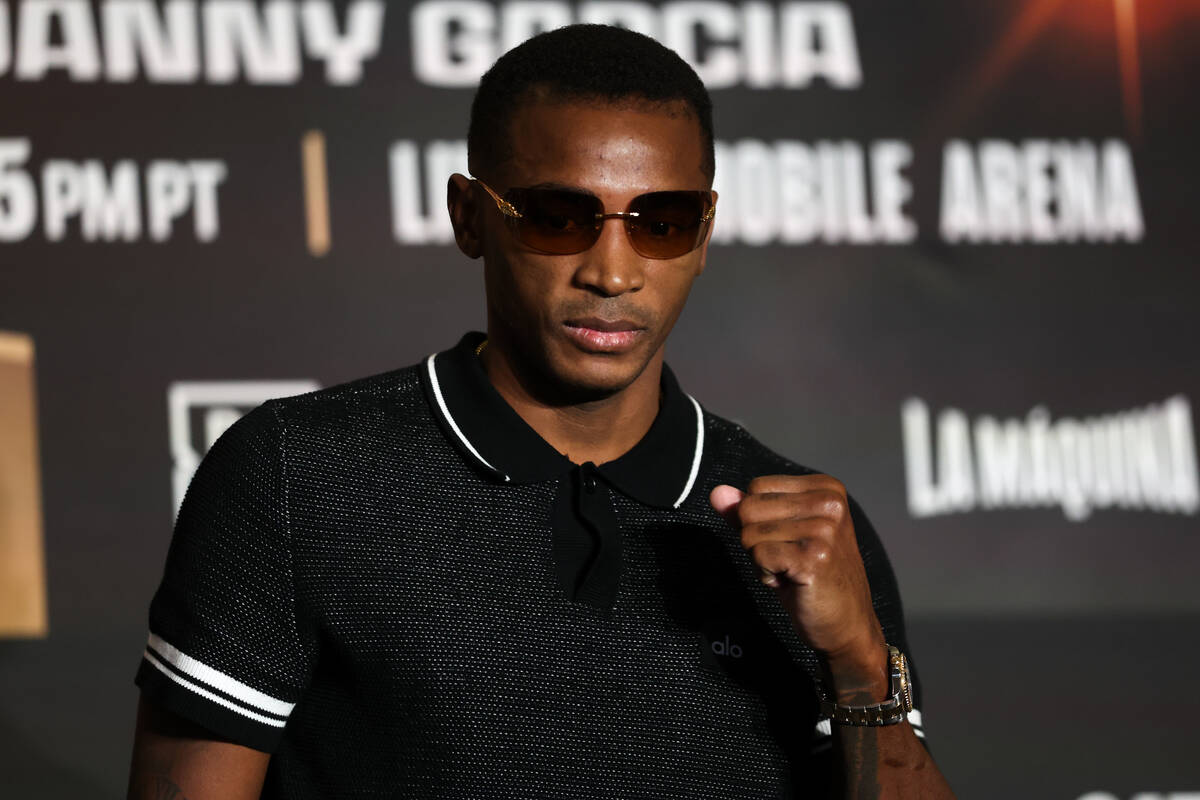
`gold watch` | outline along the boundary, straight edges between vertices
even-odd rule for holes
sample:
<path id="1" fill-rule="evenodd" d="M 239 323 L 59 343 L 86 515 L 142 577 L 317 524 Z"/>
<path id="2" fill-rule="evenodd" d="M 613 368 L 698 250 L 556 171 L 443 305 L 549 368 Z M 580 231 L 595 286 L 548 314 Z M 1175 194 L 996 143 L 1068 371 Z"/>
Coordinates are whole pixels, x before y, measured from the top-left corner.
<path id="1" fill-rule="evenodd" d="M 900 649 L 887 644 L 890 675 L 890 697 L 881 703 L 865 705 L 841 705 L 834 703 L 822 686 L 820 708 L 821 716 L 837 724 L 855 726 L 882 726 L 898 724 L 906 719 L 907 713 L 912 711 L 912 691 L 907 661 Z"/>

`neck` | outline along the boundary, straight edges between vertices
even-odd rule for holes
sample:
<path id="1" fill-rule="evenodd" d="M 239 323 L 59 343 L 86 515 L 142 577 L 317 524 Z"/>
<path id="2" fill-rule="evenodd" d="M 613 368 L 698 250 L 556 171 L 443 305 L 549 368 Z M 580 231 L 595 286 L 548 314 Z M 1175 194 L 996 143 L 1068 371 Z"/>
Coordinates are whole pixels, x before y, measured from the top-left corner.
<path id="1" fill-rule="evenodd" d="M 659 411 L 661 390 L 662 351 L 657 352 L 636 380 L 626 388 L 602 399 L 576 404 L 554 405 L 539 399 L 521 379 L 513 368 L 510 354 L 490 340 L 480 355 L 485 371 L 494 387 L 523 420 L 554 448 L 577 465 L 589 461 L 599 464 L 614 460 L 630 450 L 647 433 Z"/>

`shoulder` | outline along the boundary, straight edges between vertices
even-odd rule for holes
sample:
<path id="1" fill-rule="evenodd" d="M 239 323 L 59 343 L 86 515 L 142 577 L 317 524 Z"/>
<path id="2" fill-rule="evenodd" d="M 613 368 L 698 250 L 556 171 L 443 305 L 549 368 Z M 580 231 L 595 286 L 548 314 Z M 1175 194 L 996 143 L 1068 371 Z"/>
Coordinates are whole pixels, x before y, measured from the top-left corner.
<path id="1" fill-rule="evenodd" d="M 780 474 L 807 475 L 820 471 L 783 456 L 762 443 L 743 426 L 704 409 L 703 418 L 705 441 L 705 467 L 723 475 L 722 480 L 743 489 L 750 480 L 761 475 Z"/>
<path id="2" fill-rule="evenodd" d="M 406 417 L 427 412 L 427 405 L 422 391 L 420 377 L 421 363 L 404 367 L 356 379 L 302 394 L 270 400 L 251 413 L 272 417 L 275 423 L 288 429 L 329 430 L 372 419 Z"/>

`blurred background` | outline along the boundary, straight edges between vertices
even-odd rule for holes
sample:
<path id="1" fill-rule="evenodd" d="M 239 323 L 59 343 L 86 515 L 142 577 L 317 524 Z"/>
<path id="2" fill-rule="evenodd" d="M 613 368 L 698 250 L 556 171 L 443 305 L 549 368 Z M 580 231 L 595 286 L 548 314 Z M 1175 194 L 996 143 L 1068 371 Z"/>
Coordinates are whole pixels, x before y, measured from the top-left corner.
<path id="1" fill-rule="evenodd" d="M 961 798 L 1200 799 L 1195 673 L 1200 663 L 1200 509 L 1193 402 L 1200 395 L 1199 272 L 1200 1 L 1182 0 L 912 0 L 908 2 L 326 2 L 322 0 L 8 0 L 0 3 L 0 788 L 3 798 L 123 797 L 148 603 L 160 576 L 177 502 L 200 456 L 227 425 L 262 400 L 409 365 L 484 324 L 480 267 L 453 248 L 443 203 L 446 175 L 464 169 L 467 114 L 475 82 L 500 52 L 538 31 L 576 21 L 608 21 L 652 34 L 688 58 L 711 88 L 717 111 L 719 211 L 709 263 L 669 344 L 668 360 L 689 393 L 792 459 L 842 477 L 876 523 L 898 573 L 925 695 L 924 720 L 934 754 Z"/>

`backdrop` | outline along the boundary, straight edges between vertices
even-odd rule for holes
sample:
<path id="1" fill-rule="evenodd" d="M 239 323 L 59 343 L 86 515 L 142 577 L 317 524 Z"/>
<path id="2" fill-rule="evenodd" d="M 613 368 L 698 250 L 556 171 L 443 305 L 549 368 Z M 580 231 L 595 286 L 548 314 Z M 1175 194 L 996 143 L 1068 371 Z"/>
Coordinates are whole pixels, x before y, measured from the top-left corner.
<path id="1" fill-rule="evenodd" d="M 484 325 L 480 267 L 453 248 L 443 208 L 446 175 L 465 166 L 466 115 L 476 80 L 499 53 L 537 31 L 578 20 L 614 22 L 655 35 L 690 60 L 711 88 L 717 111 L 719 209 L 710 260 L 669 345 L 668 359 L 688 391 L 789 457 L 841 477 L 875 520 L 898 572 L 927 698 L 924 718 L 935 755 L 961 798 L 1200 798 L 1196 745 L 1200 530 L 1193 400 L 1200 394 L 1196 212 L 1200 3 L 1183 0 L 914 0 L 907 2 L 564 2 L 244 0 L 0 0 L 0 325 L 24 354 L 9 383 L 36 386 L 37 452 L 0 461 L 25 475 L 21 497 L 0 492 L 2 536 L 29 542 L 43 535 L 27 477 L 40 477 L 49 635 L 0 640 L 0 784 L 4 797 L 123 796 L 148 601 L 159 578 L 177 500 L 203 451 L 229 423 L 261 400 L 407 365 Z"/>

